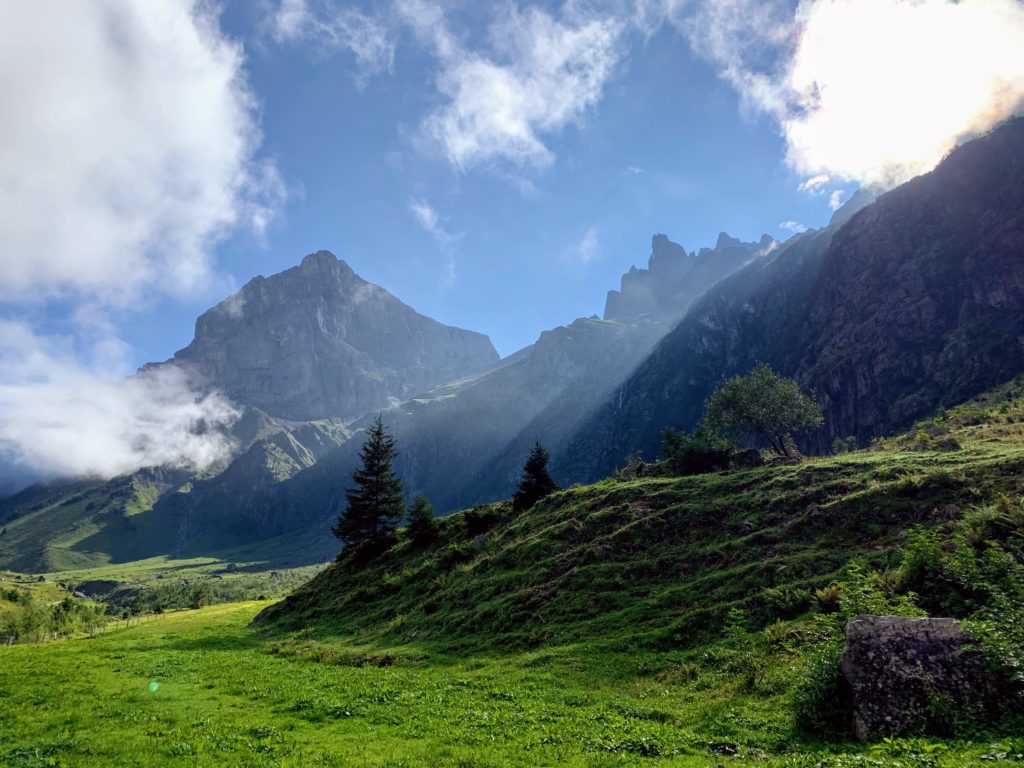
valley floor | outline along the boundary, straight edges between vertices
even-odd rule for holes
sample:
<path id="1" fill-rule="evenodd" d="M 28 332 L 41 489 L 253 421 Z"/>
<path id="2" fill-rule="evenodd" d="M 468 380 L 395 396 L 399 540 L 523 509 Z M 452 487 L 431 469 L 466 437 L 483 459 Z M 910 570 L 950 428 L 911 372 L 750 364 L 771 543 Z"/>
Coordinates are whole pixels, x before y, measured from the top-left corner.
<path id="1" fill-rule="evenodd" d="M 455 766 L 889 766 L 1010 765 L 1020 744 L 902 740 L 880 745 L 828 745 L 793 741 L 782 693 L 774 693 L 770 682 L 749 694 L 729 674 L 701 669 L 699 652 L 692 669 L 668 653 L 623 653 L 573 646 L 512 655 L 479 654 L 460 658 L 419 653 L 413 647 L 352 649 L 295 637 L 283 641 L 249 624 L 265 603 L 249 602 L 173 613 L 93 638 L 0 649 L 0 763 L 8 768 L 63 766 Z M 784 656 L 777 672 L 786 673 Z"/>

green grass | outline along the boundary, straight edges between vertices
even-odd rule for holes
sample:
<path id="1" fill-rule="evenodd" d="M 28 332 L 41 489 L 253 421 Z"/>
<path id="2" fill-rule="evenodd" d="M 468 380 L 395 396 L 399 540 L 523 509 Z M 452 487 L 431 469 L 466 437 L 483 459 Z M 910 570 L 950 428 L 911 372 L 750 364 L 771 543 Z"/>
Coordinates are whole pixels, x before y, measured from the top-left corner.
<path id="1" fill-rule="evenodd" d="M 730 608 L 741 607 L 760 627 L 786 615 L 777 604 L 779 591 L 809 592 L 836 579 L 853 559 L 883 568 L 899 562 L 898 549 L 909 528 L 948 526 L 967 509 L 1003 494 L 1019 494 L 1019 478 L 1024 472 L 1024 441 L 974 442 L 958 452 L 875 451 L 809 460 L 799 466 L 763 468 L 717 475 L 643 478 L 624 482 L 611 480 L 554 494 L 525 515 L 515 515 L 507 502 L 474 509 L 444 520 L 439 541 L 423 549 L 405 541 L 364 569 L 343 561 L 320 575 L 267 617 L 289 628 L 313 627 L 317 635 L 350 637 L 359 642 L 397 644 L 414 639 L 443 651 L 517 650 L 585 641 L 608 647 L 676 648 L 715 638 Z"/>
<path id="2" fill-rule="evenodd" d="M 477 508 L 441 520 L 439 540 L 424 547 L 403 541 L 365 568 L 340 560 L 282 603 L 242 603 L 169 614 L 89 639 L 0 649 L 0 701 L 18 704 L 0 707 L 0 766 L 448 766 L 458 768 L 513 766 L 906 766 L 1020 765 L 1024 760 L 1024 741 L 1003 723 L 985 723 L 966 740 L 902 739 L 877 744 L 821 743 L 797 728 L 795 703 L 818 651 L 837 637 L 810 609 L 813 589 L 848 579 L 853 562 L 885 572 L 885 584 L 906 577 L 901 550 L 925 531 L 943 552 L 964 551 L 971 534 L 999 530 L 1010 551 L 1020 551 L 1024 465 L 1024 402 L 1019 383 L 867 451 L 782 466 L 695 477 L 641 477 L 564 490 L 519 516 L 503 503 Z M 172 568 L 211 576 L 225 561 L 217 559 L 104 564 L 78 574 L 149 582 Z M 919 583 L 933 579 L 951 574 L 917 569 Z M 1014 653 L 1014 635 L 996 638 Z M 950 451 L 946 429 L 960 447 Z"/>
<path id="3" fill-rule="evenodd" d="M 248 624 L 262 604 L 245 603 L 170 614 L 94 638 L 0 650 L 0 700 L 18 705 L 0 707 L 0 764 L 10 768 L 45 766 L 558 766 L 779 766 L 964 765 L 977 763 L 981 756 L 1021 748 L 1012 742 L 946 743 L 934 763 L 923 758 L 936 742 L 915 739 L 896 745 L 914 757 L 902 763 L 883 761 L 866 745 L 824 745 L 792 739 L 786 710 L 771 678 L 785 676 L 786 653 L 775 660 L 760 691 L 744 691 L 742 677 L 716 661 L 686 654 L 602 653 L 571 646 L 513 655 L 451 656 L 376 647 L 373 651 L 266 636 Z"/>

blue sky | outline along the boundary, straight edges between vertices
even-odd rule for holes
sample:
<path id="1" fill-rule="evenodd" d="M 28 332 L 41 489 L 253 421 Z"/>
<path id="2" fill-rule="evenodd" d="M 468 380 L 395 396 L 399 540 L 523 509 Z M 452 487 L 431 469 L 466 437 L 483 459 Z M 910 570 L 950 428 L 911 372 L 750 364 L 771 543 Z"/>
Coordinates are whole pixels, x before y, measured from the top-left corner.
<path id="1" fill-rule="evenodd" d="M 14 5 L 0 29 L 0 483 L 5 460 L 43 473 L 107 475 L 152 463 L 208 464 L 211 447 L 195 439 L 195 423 L 230 421 L 230 405 L 198 395 L 190 382 L 129 376 L 143 362 L 165 359 L 190 341 L 195 317 L 253 277 L 285 270 L 311 251 L 326 248 L 427 316 L 488 334 L 504 356 L 532 342 L 543 330 L 603 311 L 604 298 L 631 264 L 645 265 L 652 233 L 665 233 L 691 251 L 714 243 L 719 230 L 747 240 L 825 224 L 836 205 L 862 183 L 887 188 L 928 170 L 958 142 L 989 129 L 1024 106 L 1024 2 L 1013 0 L 385 0 L 371 3 L 342 0 L 99 0 L 87 3 L 37 0 Z"/>
<path id="2" fill-rule="evenodd" d="M 542 330 L 602 311 L 605 293 L 632 264 L 645 265 L 651 235 L 662 231 L 691 250 L 713 244 L 720 229 L 747 240 L 766 232 L 782 240 L 791 233 L 778 226 L 788 220 L 819 227 L 832 214 L 826 197 L 797 191 L 802 178 L 784 163 L 785 143 L 772 119 L 742 110 L 739 94 L 669 25 L 647 38 L 635 31 L 596 103 L 562 128 L 538 133 L 554 160 L 544 169 L 497 161 L 459 169 L 434 148 L 419 145 L 418 124 L 441 100 L 432 85 L 436 64 L 407 30 L 399 32 L 392 70 L 358 81 L 360 67 L 350 51 L 326 51 L 314 40 L 278 43 L 267 30 L 267 7 L 229 2 L 221 20 L 223 32 L 245 45 L 245 74 L 259 103 L 260 155 L 275 163 L 289 192 L 262 238 L 241 228 L 216 247 L 216 268 L 239 284 L 293 266 L 308 252 L 326 247 L 418 310 L 441 321 L 487 333 L 504 356 L 533 341 Z M 224 284 L 188 296 L 163 298 L 140 311 L 133 307 L 121 333 L 137 363 L 165 358 L 190 340 L 194 317 L 225 293 Z M 424 203 L 433 209 L 449 239 L 432 235 L 419 222 L 410 206 Z M 461 34 L 484 36 L 489 19 L 471 19 Z"/>
<path id="3" fill-rule="evenodd" d="M 311 250 L 327 248 L 346 260 L 364 277 L 380 284 L 422 312 L 442 321 L 488 333 L 504 356 L 533 341 L 540 331 L 603 310 L 604 294 L 633 263 L 645 265 L 651 234 L 662 231 L 691 250 L 713 243 L 720 229 L 748 240 L 767 232 L 780 239 L 790 234 L 778 226 L 789 219 L 818 227 L 832 214 L 826 198 L 797 191 L 802 179 L 784 164 L 785 145 L 769 118 L 742 115 L 738 96 L 672 29 L 664 28 L 647 41 L 639 39 L 604 88 L 604 96 L 574 124 L 541 136 L 555 158 L 549 168 L 479 167 L 459 170 L 434 152 L 417 147 L 411 133 L 436 100 L 430 86 L 431 61 L 413 45 L 397 47 L 393 74 L 375 76 L 360 89 L 354 80 L 355 60 L 348 52 L 325 57 L 307 46 L 251 45 L 247 70 L 261 101 L 265 151 L 276 159 L 288 186 L 298 188 L 268 232 L 263 247 L 242 236 L 222 246 L 220 263 L 238 279 L 280 271 Z M 225 16 L 225 29 L 245 40 L 256 34 L 262 19 L 250 6 L 233 4 Z M 452 241 L 440 242 L 420 225 L 410 209 L 410 201 L 425 202 L 436 211 Z M 187 341 L 194 306 L 166 308 L 178 318 L 163 350 Z M 137 340 L 159 355 L 146 333 Z M 579 253 L 589 234 L 592 254 Z"/>

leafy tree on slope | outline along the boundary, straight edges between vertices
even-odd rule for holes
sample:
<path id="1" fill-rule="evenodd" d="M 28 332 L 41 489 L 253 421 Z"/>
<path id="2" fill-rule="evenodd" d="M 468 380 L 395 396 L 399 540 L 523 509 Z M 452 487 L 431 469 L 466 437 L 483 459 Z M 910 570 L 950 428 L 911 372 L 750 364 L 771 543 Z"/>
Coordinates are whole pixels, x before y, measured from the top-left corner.
<path id="1" fill-rule="evenodd" d="M 793 456 L 792 434 L 820 426 L 823 421 L 821 407 L 801 391 L 796 381 L 776 374 L 767 364 L 759 363 L 748 375 L 732 377 L 717 387 L 707 402 L 704 423 L 710 431 L 733 439 L 756 436 L 768 442 L 776 453 L 783 456 Z"/>

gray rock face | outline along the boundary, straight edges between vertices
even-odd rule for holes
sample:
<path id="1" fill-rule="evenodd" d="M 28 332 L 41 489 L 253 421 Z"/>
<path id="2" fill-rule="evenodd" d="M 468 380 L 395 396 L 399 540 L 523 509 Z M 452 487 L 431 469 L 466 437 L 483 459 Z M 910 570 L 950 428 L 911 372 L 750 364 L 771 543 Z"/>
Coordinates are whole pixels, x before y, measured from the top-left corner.
<path id="1" fill-rule="evenodd" d="M 852 696 L 855 734 L 860 739 L 924 732 L 934 725 L 937 711 L 978 712 L 988 708 L 994 700 L 996 685 L 982 658 L 970 649 L 970 640 L 951 618 L 914 619 L 886 616 L 858 616 L 848 622 L 846 643 L 841 664 L 843 674 L 850 686 Z"/>
<path id="2" fill-rule="evenodd" d="M 699 253 L 690 253 L 663 234 L 654 235 L 647 269 L 632 267 L 621 279 L 620 290 L 608 291 L 603 319 L 632 323 L 648 323 L 679 317 L 689 308 L 690 304 L 712 285 L 753 258 L 767 253 L 780 245 L 766 233 L 758 243 L 744 243 L 721 232 L 714 248 L 702 248 Z"/>
<path id="3" fill-rule="evenodd" d="M 362 279 L 344 262 L 325 250 L 306 256 L 300 265 L 268 278 L 258 277 L 197 319 L 194 342 L 175 354 L 171 364 L 183 366 L 209 387 L 217 388 L 238 403 L 259 408 L 271 416 L 295 420 L 356 417 L 407 398 L 439 384 L 483 369 L 497 362 L 499 357 L 486 335 L 447 326 L 418 313 L 381 288 Z"/>
<path id="4" fill-rule="evenodd" d="M 961 145 L 934 170 L 884 194 L 843 223 L 797 235 L 769 255 L 754 260 L 721 280 L 699 299 L 608 402 L 590 416 L 564 457 L 554 456 L 554 470 L 562 461 L 564 474 L 584 481 L 607 476 L 633 450 L 652 458 L 659 451 L 661 430 L 668 424 L 688 431 L 702 418 L 704 402 L 720 379 L 746 372 L 760 361 L 814 393 L 826 416 L 823 426 L 801 440 L 802 451 L 825 452 L 835 437 L 855 436 L 860 444 L 907 427 L 941 407 L 953 406 L 1024 372 L 1024 121 L 1018 118 L 983 137 Z"/>

